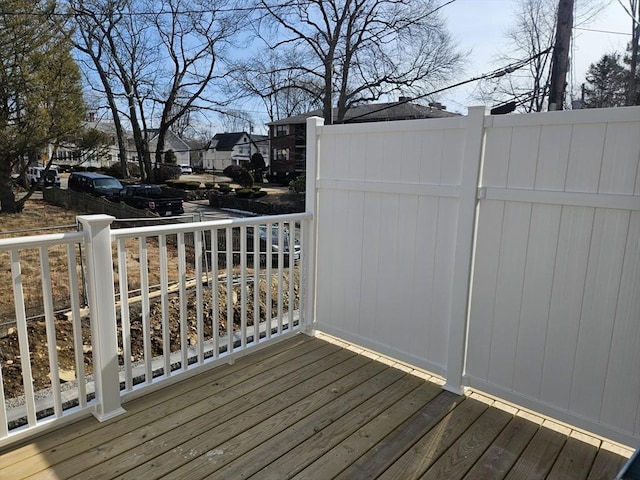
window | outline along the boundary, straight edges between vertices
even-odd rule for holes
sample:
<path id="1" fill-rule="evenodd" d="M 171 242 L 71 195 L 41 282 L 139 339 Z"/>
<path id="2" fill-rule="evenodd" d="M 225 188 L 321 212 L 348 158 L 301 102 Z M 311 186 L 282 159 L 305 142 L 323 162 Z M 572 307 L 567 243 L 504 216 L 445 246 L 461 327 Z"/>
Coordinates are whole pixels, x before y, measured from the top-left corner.
<path id="1" fill-rule="evenodd" d="M 276 125 L 275 134 L 276 137 L 283 136 L 285 136 L 289 134 L 289 126 L 287 125 Z"/>

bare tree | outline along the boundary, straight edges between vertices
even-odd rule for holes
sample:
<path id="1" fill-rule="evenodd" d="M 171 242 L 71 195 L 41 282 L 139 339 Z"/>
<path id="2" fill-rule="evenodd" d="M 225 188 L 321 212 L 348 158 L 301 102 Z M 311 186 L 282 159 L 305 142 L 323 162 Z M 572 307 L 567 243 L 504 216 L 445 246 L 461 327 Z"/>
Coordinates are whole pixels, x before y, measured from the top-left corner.
<path id="1" fill-rule="evenodd" d="M 539 112 L 544 110 L 549 93 L 551 70 L 551 57 L 554 45 L 558 0 L 519 0 L 516 8 L 513 26 L 504 34 L 507 40 L 505 50 L 497 55 L 495 60 L 498 65 L 510 64 L 525 59 L 531 59 L 526 67 L 483 82 L 479 86 L 479 97 L 484 101 L 490 103 L 500 103 L 506 101 L 515 101 L 520 111 L 529 112 Z M 577 2 L 575 20 L 576 25 L 586 25 L 602 8 L 603 4 L 597 0 L 582 0 Z"/>
<path id="2" fill-rule="evenodd" d="M 139 161 L 147 179 L 154 181 L 154 172 L 149 143 L 151 139 L 150 129 L 154 128 L 156 141 L 155 164 L 163 162 L 166 137 L 168 131 L 190 112 L 201 108 L 208 91 L 219 77 L 214 72 L 229 45 L 242 26 L 241 13 L 233 0 L 75 0 L 75 11 L 82 31 L 89 31 L 90 35 L 81 34 L 82 49 L 88 56 L 101 81 L 102 91 L 107 98 L 114 115 L 125 119 L 130 124 Z"/>
<path id="3" fill-rule="evenodd" d="M 228 133 L 245 131 L 250 133 L 253 129 L 253 120 L 250 114 L 246 111 L 229 109 L 219 114 L 221 126 L 223 127 L 224 132 Z"/>
<path id="4" fill-rule="evenodd" d="M 421 91 L 449 77 L 460 66 L 461 58 L 438 12 L 440 8 L 435 0 L 287 0 L 276 4 L 267 0 L 260 0 L 261 8 L 268 14 L 262 19 L 261 34 L 272 50 L 293 52 L 297 60 L 295 65 L 284 64 L 292 73 L 293 86 L 318 98 L 322 104 L 325 122 L 332 123 L 334 104 L 338 106 L 335 121 L 342 121 L 347 111 L 355 105 L 376 100 L 401 89 Z M 301 78 L 305 84 L 297 83 L 296 78 Z"/>
<path id="5" fill-rule="evenodd" d="M 113 30 L 122 18 L 120 11 L 126 4 L 126 0 L 115 0 L 111 1 L 112 8 L 108 8 L 106 4 L 97 0 L 72 0 L 72 4 L 78 29 L 78 37 L 75 43 L 75 47 L 90 58 L 90 63 L 84 62 L 85 70 L 96 71 L 101 87 L 93 86 L 94 90 L 100 90 L 107 102 L 114 125 L 119 152 L 122 177 L 128 177 L 127 152 L 127 137 L 120 116 L 118 108 L 117 97 L 111 82 L 111 76 L 112 67 L 108 59 L 109 38 Z M 92 77 L 88 76 L 89 83 L 92 84 Z"/>
<path id="6" fill-rule="evenodd" d="M 248 61 L 240 63 L 235 67 L 233 88 L 240 91 L 246 97 L 259 98 L 263 104 L 271 121 L 292 116 L 303 113 L 319 106 L 322 87 L 308 75 L 302 75 L 297 71 L 299 59 L 295 56 L 295 51 L 278 52 L 274 51 L 269 51 Z"/>

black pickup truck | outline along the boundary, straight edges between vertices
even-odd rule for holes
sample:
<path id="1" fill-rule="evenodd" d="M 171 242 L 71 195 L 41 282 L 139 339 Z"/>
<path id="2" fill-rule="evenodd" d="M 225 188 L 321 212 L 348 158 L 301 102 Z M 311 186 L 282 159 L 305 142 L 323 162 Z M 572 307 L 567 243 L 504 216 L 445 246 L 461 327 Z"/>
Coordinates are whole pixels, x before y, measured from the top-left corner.
<path id="1" fill-rule="evenodd" d="M 163 216 L 168 215 L 179 215 L 184 213 L 183 202 L 182 198 L 173 198 L 163 196 L 161 188 L 155 185 L 127 185 L 121 190 L 119 195 L 121 200 L 132 207 L 142 209 L 148 209 L 151 211 Z"/>

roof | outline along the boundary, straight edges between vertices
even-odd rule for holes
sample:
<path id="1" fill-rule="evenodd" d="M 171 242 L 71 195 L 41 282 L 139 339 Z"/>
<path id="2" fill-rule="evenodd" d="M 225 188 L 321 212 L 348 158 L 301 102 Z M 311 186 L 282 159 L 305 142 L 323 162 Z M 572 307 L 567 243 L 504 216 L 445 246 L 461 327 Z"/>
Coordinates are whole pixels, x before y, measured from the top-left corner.
<path id="1" fill-rule="evenodd" d="M 415 119 L 436 118 L 445 118 L 459 116 L 459 114 L 451 112 L 438 108 L 402 101 L 404 102 L 393 102 L 359 105 L 348 110 L 345 116 L 344 123 L 352 123 Z M 300 124 L 305 123 L 307 118 L 314 116 L 323 117 L 323 112 L 320 108 L 306 113 L 268 123 L 267 125 L 279 125 Z M 334 115 L 337 115 L 337 108 L 333 108 Z"/>
<path id="2" fill-rule="evenodd" d="M 216 150 L 223 151 L 229 151 L 233 149 L 238 143 L 240 143 L 243 136 L 248 135 L 244 132 L 235 132 L 233 133 L 226 133 L 216 134 L 213 138 L 212 147 L 214 143 Z"/>
<path id="3" fill-rule="evenodd" d="M 187 142 L 171 130 L 167 130 L 165 134 L 165 142 L 169 143 L 172 139 L 176 140 L 188 149 L 189 146 Z M 160 130 L 156 128 L 150 128 L 145 130 L 149 136 L 150 142 L 156 141 L 159 134 Z"/>
<path id="4" fill-rule="evenodd" d="M 245 143 L 247 141 L 242 138 L 247 136 L 254 144 L 268 141 L 268 137 L 264 135 L 250 135 L 245 132 L 234 132 L 232 133 L 222 133 L 216 134 L 213 138 L 211 146 L 220 151 L 231 151 L 236 146 L 241 143 Z"/>

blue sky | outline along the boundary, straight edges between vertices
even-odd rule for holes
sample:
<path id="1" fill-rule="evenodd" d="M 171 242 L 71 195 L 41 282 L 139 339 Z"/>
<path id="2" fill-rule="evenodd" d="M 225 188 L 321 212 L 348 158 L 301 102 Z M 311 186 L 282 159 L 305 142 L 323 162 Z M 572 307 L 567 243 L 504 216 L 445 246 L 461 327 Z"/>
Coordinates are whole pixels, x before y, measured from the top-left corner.
<path id="1" fill-rule="evenodd" d="M 491 59 L 505 46 L 504 33 L 513 21 L 513 13 L 518 0 L 458 0 L 441 10 L 447 20 L 450 31 L 463 50 L 472 51 L 468 59 L 465 73 L 467 78 L 474 77 L 501 67 Z M 624 51 L 626 43 L 630 40 L 631 20 L 617 0 L 601 0 L 605 7 L 592 22 L 583 27 L 593 30 L 620 32 L 628 35 L 623 35 L 581 30 L 574 30 L 574 54 L 573 58 L 575 83 L 581 83 L 590 64 L 596 62 L 603 54 L 615 51 Z M 438 99 L 451 110 L 466 113 L 466 106 L 479 104 L 473 96 L 473 84 L 442 94 Z M 622 0 L 624 4 L 628 4 L 628 0 Z"/>
<path id="2" fill-rule="evenodd" d="M 505 33 L 514 21 L 514 14 L 519 0 L 456 0 L 441 10 L 450 32 L 458 43 L 461 50 L 471 52 L 466 61 L 464 72 L 450 80 L 452 84 L 490 72 L 504 66 L 493 59 L 507 44 Z M 603 54 L 615 51 L 623 52 L 631 36 L 631 20 L 617 0 L 575 0 L 576 4 L 583 1 L 600 2 L 604 7 L 594 20 L 582 27 L 590 30 L 574 30 L 572 82 L 578 87 L 575 91 L 578 96 L 579 86 L 584 80 L 585 74 L 590 64 L 600 59 Z M 466 114 L 467 106 L 482 104 L 474 94 L 475 82 L 440 94 L 435 99 L 446 105 L 450 111 Z M 261 110 L 262 106 L 259 102 L 249 102 L 244 105 L 238 105 L 237 108 L 246 110 L 253 118 L 256 128 L 256 133 L 263 133 L 264 129 L 262 123 L 268 121 L 266 114 Z M 221 129 L 214 118 L 211 126 L 215 130 Z M 629 0 L 620 0 L 626 6 Z M 620 32 L 621 34 L 607 33 L 603 32 Z"/>

